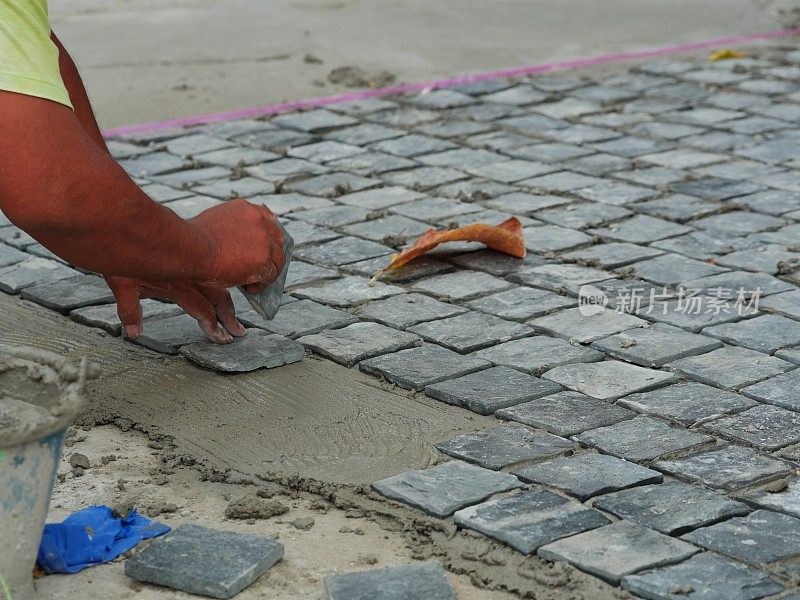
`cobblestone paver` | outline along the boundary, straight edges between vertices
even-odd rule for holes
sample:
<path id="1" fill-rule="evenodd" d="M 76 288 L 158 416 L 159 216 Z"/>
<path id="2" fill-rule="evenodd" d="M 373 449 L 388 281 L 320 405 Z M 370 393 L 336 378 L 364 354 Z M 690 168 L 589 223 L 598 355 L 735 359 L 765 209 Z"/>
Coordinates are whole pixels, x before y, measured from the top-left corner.
<path id="1" fill-rule="evenodd" d="M 446 519 L 460 508 L 459 524 L 550 560 L 562 560 L 648 598 L 760 598 L 784 588 L 797 595 L 797 483 L 780 484 L 800 466 L 800 244 L 800 98 L 796 49 L 762 47 L 751 58 L 714 62 L 673 59 L 646 63 L 602 77 L 537 76 L 280 115 L 267 119 L 234 121 L 111 141 L 115 156 L 153 198 L 185 217 L 239 194 L 273 209 L 296 241 L 284 306 L 273 322 L 240 310 L 244 325 L 295 339 L 309 349 L 439 401 L 498 417 L 495 425 L 439 445 L 445 453 L 502 470 L 498 472 L 455 460 L 376 483 L 376 491 Z M 70 315 L 74 321 L 120 335 L 120 324 L 101 281 L 66 264 L 0 214 L 0 290 Z M 522 220 L 528 256 L 520 261 L 471 243 L 449 244 L 369 286 L 369 278 L 426 228 L 505 219 L 513 214 Z M 194 353 L 203 336 L 192 319 L 161 302 L 147 301 L 142 344 L 161 353 Z M 217 365 L 235 364 L 239 343 L 213 354 Z M 496 428 L 526 432 L 523 438 L 491 434 Z M 522 486 L 541 486 L 505 497 L 489 497 Z"/>

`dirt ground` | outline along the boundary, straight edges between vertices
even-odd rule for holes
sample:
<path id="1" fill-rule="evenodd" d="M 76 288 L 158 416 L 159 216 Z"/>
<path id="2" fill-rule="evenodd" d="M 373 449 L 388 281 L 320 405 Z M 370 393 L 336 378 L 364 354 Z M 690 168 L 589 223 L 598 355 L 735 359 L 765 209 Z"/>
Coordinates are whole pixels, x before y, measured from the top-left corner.
<path id="1" fill-rule="evenodd" d="M 269 0 L 50 0 L 52 24 L 79 65 L 102 126 L 111 127 L 327 95 L 348 89 L 345 85 L 331 83 L 328 78 L 335 68 L 354 65 L 371 75 L 389 71 L 397 82 L 422 81 L 440 77 L 770 30 L 797 24 L 797 0 L 579 0 L 382 0 Z"/>

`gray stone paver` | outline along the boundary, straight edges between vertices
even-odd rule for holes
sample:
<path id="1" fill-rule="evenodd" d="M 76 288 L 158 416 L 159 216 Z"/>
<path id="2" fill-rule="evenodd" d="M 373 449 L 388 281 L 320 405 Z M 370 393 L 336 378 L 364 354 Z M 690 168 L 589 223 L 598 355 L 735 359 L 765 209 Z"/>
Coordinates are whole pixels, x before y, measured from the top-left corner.
<path id="1" fill-rule="evenodd" d="M 279 541 L 252 534 L 217 530 L 191 524 L 182 524 L 162 538 L 157 539 L 125 561 L 125 575 L 139 581 L 153 583 L 189 593 L 218 598 L 231 598 L 255 581 L 284 557 L 284 547 Z M 227 548 L 227 552 L 220 553 L 218 548 Z"/>
<path id="2" fill-rule="evenodd" d="M 456 600 L 456 597 L 447 579 L 441 562 L 432 560 L 413 564 L 386 567 L 372 570 L 325 576 L 324 585 L 327 600 L 401 600 L 415 598 L 430 600 Z"/>
<path id="3" fill-rule="evenodd" d="M 578 308 L 570 308 L 534 319 L 528 323 L 537 331 L 568 340 L 586 344 L 611 335 L 630 329 L 647 326 L 647 322 L 633 315 L 610 310 L 606 310 L 596 314 L 583 315 Z"/>
<path id="4" fill-rule="evenodd" d="M 476 464 L 489 469 L 497 470 L 523 462 L 540 461 L 547 458 L 566 454 L 578 447 L 575 442 L 547 433 L 533 430 L 520 426 L 508 425 L 478 432 L 464 434 L 435 445 L 440 451 L 455 458 Z"/>
<path id="5" fill-rule="evenodd" d="M 555 367 L 572 363 L 585 362 L 592 362 L 601 360 L 605 357 L 601 352 L 575 344 L 570 343 L 560 339 L 537 335 L 510 341 L 477 351 L 474 355 L 498 365 L 506 366 L 535 375 L 539 375 Z"/>
<path id="6" fill-rule="evenodd" d="M 244 337 L 235 339 L 230 345 L 220 345 L 208 340 L 194 342 L 181 347 L 180 352 L 192 361 L 204 367 L 224 372 L 247 372 L 262 368 L 274 368 L 300 361 L 305 355 L 303 345 L 286 337 L 258 329 L 250 329 Z"/>
<path id="7" fill-rule="evenodd" d="M 478 358 L 466 357 L 440 346 L 429 344 L 362 361 L 359 366 L 363 372 L 381 376 L 403 388 L 420 391 L 429 385 L 471 373 L 491 366 L 489 362 Z"/>
<path id="8" fill-rule="evenodd" d="M 543 377 L 549 379 L 566 387 L 601 400 L 612 400 L 631 393 L 649 390 L 678 381 L 676 377 L 663 371 L 649 369 L 617 361 L 610 360 L 597 362 L 569 364 L 556 367 L 544 373 Z"/>
<path id="9" fill-rule="evenodd" d="M 438 400 L 463 407 L 480 414 L 491 414 L 499 409 L 503 409 L 560 391 L 562 387 L 549 381 L 540 379 L 519 371 L 502 366 L 497 366 L 446 381 L 426 386 L 425 391 L 428 396 Z"/>
<path id="10" fill-rule="evenodd" d="M 533 330 L 528 326 L 512 321 L 508 321 L 495 316 L 475 311 L 470 312 L 440 320 L 424 322 L 408 328 L 408 331 L 418 334 L 427 341 L 434 342 L 461 353 L 467 353 L 488 346 L 497 344 L 532 334 Z"/>
<path id="11" fill-rule="evenodd" d="M 566 561 L 589 573 L 615 584 L 623 577 L 641 570 L 678 562 L 689 557 L 699 551 L 696 546 L 627 521 L 622 521 L 564 539 L 542 547 L 536 552 L 543 559 L 556 561 L 561 560 Z"/>
<path id="12" fill-rule="evenodd" d="M 420 337 L 394 329 L 377 323 L 365 322 L 354 323 L 343 328 L 323 332 L 299 338 L 300 343 L 313 351 L 348 367 L 352 366 L 360 361 L 377 355 L 390 353 L 413 346 L 419 341 Z"/>
<path id="13" fill-rule="evenodd" d="M 117 311 L 117 304 L 105 304 L 74 309 L 70 312 L 70 316 L 73 321 L 92 327 L 98 327 L 116 336 L 121 334 L 122 326 Z M 141 301 L 142 315 L 149 322 L 159 318 L 163 318 L 175 316 L 181 313 L 182 309 L 176 305 L 146 299 Z"/>
<path id="14" fill-rule="evenodd" d="M 679 328 L 664 324 L 656 324 L 649 327 L 630 329 L 592 343 L 592 347 L 597 349 L 612 357 L 647 367 L 660 367 L 670 361 L 711 351 L 722 346 L 721 342 L 711 340 L 704 336 L 690 333 Z"/>
<path id="15" fill-rule="evenodd" d="M 106 304 L 114 301 L 114 296 L 102 278 L 91 275 L 80 274 L 71 277 L 50 282 L 42 282 L 22 289 L 21 294 L 23 298 L 64 314 L 69 314 L 72 310 L 83 307 L 100 304 Z"/>
<path id="16" fill-rule="evenodd" d="M 391 296 L 384 299 L 372 301 L 359 306 L 355 310 L 355 314 L 362 318 L 376 321 L 395 328 L 403 329 L 425 321 L 434 320 L 454 316 L 466 312 L 466 308 L 436 300 L 424 294 L 410 293 Z"/>
<path id="17" fill-rule="evenodd" d="M 574 306 L 575 301 L 567 297 L 542 290 L 525 287 L 516 287 L 511 289 L 493 294 L 466 303 L 472 308 L 498 316 L 505 319 L 523 321 L 542 315 L 557 309 Z"/>
<path id="18" fill-rule="evenodd" d="M 663 475 L 657 471 L 609 455 L 594 453 L 584 453 L 570 457 L 560 457 L 516 470 L 512 472 L 523 480 L 556 488 L 583 501 L 595 496 L 635 486 L 662 483 Z"/>
<path id="19" fill-rule="evenodd" d="M 788 515 L 766 510 L 758 510 L 744 517 L 738 517 L 685 534 L 682 539 L 754 565 L 769 563 L 777 560 L 800 555 L 800 519 Z"/>
<path id="20" fill-rule="evenodd" d="M 670 565 L 626 576 L 622 580 L 622 587 L 627 590 L 644 598 L 665 599 L 679 598 L 687 593 L 682 590 L 693 590 L 688 595 L 707 600 L 756 600 L 778 593 L 785 588 L 766 573 L 711 552 L 704 552 L 676 565 Z"/>
<path id="21" fill-rule="evenodd" d="M 610 520 L 598 512 L 545 490 L 535 489 L 489 500 L 481 504 L 460 510 L 455 515 L 455 524 L 475 530 L 506 543 L 523 554 L 531 554 L 541 546 L 566 537 L 608 524 Z"/>
<path id="22" fill-rule="evenodd" d="M 662 456 L 701 448 L 713 442 L 714 438 L 704 434 L 671 426 L 660 420 L 644 416 L 639 417 L 581 433 L 573 438 L 585 445 L 594 447 L 605 453 L 636 462 L 655 460 Z"/>
<path id="23" fill-rule="evenodd" d="M 373 488 L 384 496 L 409 504 L 435 516 L 444 517 L 451 515 L 457 510 L 479 502 L 494 494 L 523 487 L 517 478 L 509 474 L 497 472 L 460 461 L 453 460 L 427 469 L 407 471 L 398 475 L 374 483 Z"/>
<path id="24" fill-rule="evenodd" d="M 619 400 L 618 404 L 629 408 L 638 412 L 675 421 L 686 426 L 718 416 L 740 412 L 753 407 L 756 403 L 739 394 L 693 382 L 685 382 L 647 392 L 631 394 Z"/>
<path id="25" fill-rule="evenodd" d="M 800 441 L 800 413 L 776 406 L 766 405 L 759 405 L 734 415 L 727 416 L 714 420 L 704 425 L 704 429 L 739 443 L 747 444 L 766 451 L 774 451 L 786 446 Z"/>
<path id="26" fill-rule="evenodd" d="M 560 436 L 567 437 L 592 429 L 613 424 L 634 417 L 635 413 L 624 408 L 575 392 L 569 391 L 549 394 L 537 399 L 499 410 L 495 414 L 495 416 L 543 429 Z"/>
<path id="27" fill-rule="evenodd" d="M 709 449 L 687 457 L 660 461 L 655 466 L 660 470 L 679 478 L 695 483 L 700 483 L 708 487 L 724 491 L 730 491 L 764 481 L 772 480 L 790 473 L 790 465 L 784 462 L 750 449 L 739 446 L 731 445 Z"/>
<path id="28" fill-rule="evenodd" d="M 800 344 L 800 322 L 778 315 L 765 315 L 735 323 L 727 323 L 705 328 L 703 334 L 719 338 L 727 343 L 734 344 L 770 354 L 783 347 Z"/>
<path id="29" fill-rule="evenodd" d="M 697 381 L 725 389 L 735 390 L 793 369 L 797 366 L 788 362 L 750 349 L 731 346 L 727 346 L 708 353 L 696 356 L 680 359 L 667 364 L 668 368 L 689 378 Z"/>
<path id="30" fill-rule="evenodd" d="M 561 436 L 626 425 L 635 411 L 685 427 L 705 428 L 722 438 L 795 456 L 796 368 L 800 361 L 797 240 L 800 230 L 797 67 L 799 53 L 754 49 L 754 58 L 709 63 L 698 60 L 653 61 L 607 77 L 556 75 L 483 82 L 417 95 L 360 101 L 260 120 L 245 119 L 112 140 L 109 146 L 150 196 L 187 218 L 236 194 L 274 209 L 296 241 L 299 260 L 289 272 L 289 290 L 305 299 L 285 305 L 274 322 L 265 321 L 246 309 L 239 315 L 244 324 L 291 337 L 340 338 L 357 319 L 385 332 L 422 327 L 428 339 L 472 354 L 457 354 L 429 344 L 362 360 L 362 368 L 413 389 L 443 387 L 475 371 L 498 365 L 516 371 L 490 370 L 477 380 L 495 383 L 495 400 L 517 399 L 491 375 L 498 372 L 540 386 L 556 386 L 553 376 L 575 391 L 553 392 L 501 410 L 496 414 Z M 512 214 L 522 218 L 528 257 L 522 261 L 466 243 L 450 244 L 386 276 L 372 288 L 365 281 L 389 262 L 389 255 L 429 227 L 503 220 Z M 739 489 L 786 473 L 785 464 L 755 450 L 733 446 L 698 454 L 712 459 L 707 466 L 666 455 L 678 478 L 718 489 Z M 31 298 L 38 288 L 68 289 L 28 267 L 6 270 L 30 256 L 45 257 L 66 277 L 89 281 L 4 218 L 0 219 L 0 283 Z M 674 290 L 660 289 L 665 284 L 714 296 L 714 289 L 760 291 L 760 311 L 687 314 Z M 576 308 L 579 287 L 586 283 L 604 291 L 622 312 L 583 317 Z M 113 304 L 72 309 L 74 320 L 121 332 Z M 158 320 L 178 317 L 176 306 L 146 302 L 146 335 L 156 333 Z M 172 353 L 183 342 L 203 341 L 195 322 L 185 319 L 169 333 L 183 334 L 161 348 Z M 458 402 L 480 412 L 492 412 L 492 389 Z M 426 291 L 417 286 L 444 274 L 444 287 Z M 644 296 L 637 311 L 627 297 L 636 289 Z M 670 370 L 695 382 L 670 385 Z M 339 359 L 348 365 L 360 355 L 343 352 Z M 657 369 L 632 372 L 629 362 Z M 735 344 L 695 355 L 720 343 Z"/>
<path id="31" fill-rule="evenodd" d="M 736 516 L 746 515 L 751 511 L 745 504 L 735 501 L 715 492 L 676 481 L 669 481 L 656 485 L 648 485 L 616 492 L 597 498 L 592 505 L 623 519 L 627 519 L 669 535 L 679 535 L 688 531 Z"/>

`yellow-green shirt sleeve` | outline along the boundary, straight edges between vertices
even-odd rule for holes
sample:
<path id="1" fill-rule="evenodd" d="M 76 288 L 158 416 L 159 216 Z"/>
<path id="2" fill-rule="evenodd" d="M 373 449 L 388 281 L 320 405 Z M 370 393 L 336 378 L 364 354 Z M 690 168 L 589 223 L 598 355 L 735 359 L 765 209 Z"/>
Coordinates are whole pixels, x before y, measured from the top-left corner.
<path id="1" fill-rule="evenodd" d="M 50 38 L 51 31 L 48 14 L 47 0 L 0 0 L 0 90 L 4 90 L 51 100 L 72 108 L 69 96 L 60 74 L 58 59 L 58 49 Z"/>

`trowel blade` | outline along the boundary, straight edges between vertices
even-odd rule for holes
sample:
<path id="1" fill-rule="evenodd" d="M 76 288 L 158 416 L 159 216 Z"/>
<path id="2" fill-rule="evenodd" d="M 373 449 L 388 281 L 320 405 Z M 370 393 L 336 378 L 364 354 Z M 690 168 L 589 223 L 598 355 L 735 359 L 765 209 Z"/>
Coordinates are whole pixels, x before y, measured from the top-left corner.
<path id="1" fill-rule="evenodd" d="M 264 319 L 271 320 L 275 317 L 280 308 L 287 275 L 293 251 L 294 243 L 293 239 L 280 222 L 277 223 L 284 237 L 283 248 L 285 259 L 284 265 L 281 272 L 275 281 L 259 293 L 255 294 L 249 293 L 242 286 L 238 287 L 254 310 Z"/>

